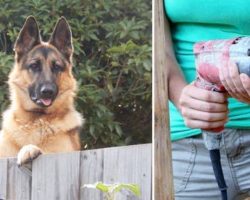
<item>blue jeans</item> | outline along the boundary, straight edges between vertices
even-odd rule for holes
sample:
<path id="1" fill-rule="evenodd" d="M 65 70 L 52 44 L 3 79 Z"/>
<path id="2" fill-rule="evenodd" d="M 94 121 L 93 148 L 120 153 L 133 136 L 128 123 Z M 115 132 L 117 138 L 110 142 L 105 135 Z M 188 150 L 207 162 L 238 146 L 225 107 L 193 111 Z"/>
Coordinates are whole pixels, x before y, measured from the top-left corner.
<path id="1" fill-rule="evenodd" d="M 208 151 L 204 144 L 204 142 L 201 135 L 184 139 L 172 143 L 173 168 L 175 191 L 175 199 L 178 200 L 220 200 L 221 198 L 217 183 L 212 168 Z M 221 143 L 221 155 L 223 171 L 228 189 L 228 200 L 237 200 L 244 199 L 250 195 L 250 130 L 225 129 L 222 134 Z"/>

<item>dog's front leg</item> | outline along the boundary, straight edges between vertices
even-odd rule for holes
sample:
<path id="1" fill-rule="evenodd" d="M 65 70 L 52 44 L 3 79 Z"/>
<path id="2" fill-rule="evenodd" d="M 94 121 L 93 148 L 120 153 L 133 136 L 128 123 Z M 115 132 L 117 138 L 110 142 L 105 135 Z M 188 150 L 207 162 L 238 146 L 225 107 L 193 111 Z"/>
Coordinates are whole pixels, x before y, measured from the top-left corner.
<path id="1" fill-rule="evenodd" d="M 41 149 L 38 147 L 34 145 L 31 144 L 23 146 L 19 152 L 18 151 L 17 160 L 17 164 L 20 166 L 31 161 L 36 158 L 41 154 L 43 153 Z"/>
<path id="2" fill-rule="evenodd" d="M 4 134 L 4 132 L 0 132 L 0 158 L 15 157 L 17 154 L 20 148 L 14 143 L 16 142 L 13 142 L 7 134 Z"/>

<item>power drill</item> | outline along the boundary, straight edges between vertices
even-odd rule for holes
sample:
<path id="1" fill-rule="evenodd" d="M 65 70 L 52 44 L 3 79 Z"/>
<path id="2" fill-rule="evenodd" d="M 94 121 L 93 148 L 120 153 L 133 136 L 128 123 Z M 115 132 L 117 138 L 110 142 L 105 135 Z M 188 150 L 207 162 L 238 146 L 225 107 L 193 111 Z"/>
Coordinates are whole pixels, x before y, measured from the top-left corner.
<path id="1" fill-rule="evenodd" d="M 229 60 L 235 62 L 238 68 L 239 73 L 244 73 L 250 76 L 250 37 L 238 37 L 233 39 L 223 40 L 212 40 L 203 42 L 199 42 L 194 45 L 195 65 L 196 63 L 197 76 L 196 80 L 194 84 L 197 87 L 208 90 L 218 92 L 226 92 L 226 91 L 221 82 L 219 76 L 219 67 L 228 66 Z M 227 200 L 227 188 L 224 177 L 221 165 L 220 156 L 220 146 L 221 134 L 217 132 L 223 131 L 224 127 L 218 127 L 218 128 L 207 130 L 203 130 L 203 136 L 205 144 L 209 151 L 212 164 L 215 175 L 221 194 L 223 200 Z"/>
<path id="2" fill-rule="evenodd" d="M 222 65 L 227 65 L 229 60 L 235 62 L 237 66 L 240 73 L 244 73 L 250 76 L 250 37 L 239 37 L 234 39 L 224 40 L 212 40 L 203 42 L 199 42 L 194 45 L 194 49 L 195 61 L 197 72 L 197 78 L 195 82 L 195 85 L 200 88 L 213 91 L 222 92 L 226 92 L 226 91 L 219 79 L 219 67 L 224 66 Z"/>

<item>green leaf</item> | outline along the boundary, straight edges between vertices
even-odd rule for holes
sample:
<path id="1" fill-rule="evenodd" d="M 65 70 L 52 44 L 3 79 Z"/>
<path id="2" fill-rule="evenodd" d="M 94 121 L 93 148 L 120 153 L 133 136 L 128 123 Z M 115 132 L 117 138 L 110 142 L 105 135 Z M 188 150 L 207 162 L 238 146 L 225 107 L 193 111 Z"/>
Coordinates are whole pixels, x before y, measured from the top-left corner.
<path id="1" fill-rule="evenodd" d="M 117 133 L 120 137 L 122 136 L 122 132 L 121 128 L 117 123 L 115 126 L 115 129 Z"/>
<path id="2" fill-rule="evenodd" d="M 112 94 L 113 92 L 113 86 L 111 81 L 109 80 L 107 84 L 108 91 Z"/>
<path id="3" fill-rule="evenodd" d="M 105 193 L 108 193 L 109 195 L 114 197 L 115 194 L 122 191 L 122 190 L 126 190 L 130 192 L 134 195 L 138 197 L 140 197 L 141 193 L 140 191 L 140 187 L 136 184 L 119 183 L 115 184 L 105 184 L 101 182 L 98 182 L 94 184 L 86 184 L 82 187 L 85 188 L 92 188 L 97 189 Z"/>

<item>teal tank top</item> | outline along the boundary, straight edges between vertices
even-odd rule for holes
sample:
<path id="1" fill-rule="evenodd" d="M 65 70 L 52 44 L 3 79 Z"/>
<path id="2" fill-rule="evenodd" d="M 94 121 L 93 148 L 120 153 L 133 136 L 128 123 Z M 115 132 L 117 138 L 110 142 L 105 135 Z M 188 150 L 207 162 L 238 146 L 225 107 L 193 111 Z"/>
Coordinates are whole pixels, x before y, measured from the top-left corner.
<path id="1" fill-rule="evenodd" d="M 193 48 L 194 43 L 201 41 L 216 39 L 226 39 L 241 36 L 250 36 L 250 14 L 249 10 L 250 2 L 249 0 L 189 0 L 164 0 L 167 16 L 170 22 L 172 37 L 176 58 L 184 74 L 185 79 L 189 83 L 195 80 L 196 74 L 194 61 Z M 229 98 L 229 120 L 225 127 L 232 128 L 250 128 L 250 105 L 242 103 L 233 98 Z M 201 133 L 201 130 L 197 129 L 191 129 L 185 126 L 184 122 L 182 117 L 174 105 L 169 101 L 171 140 L 177 140 Z"/>

